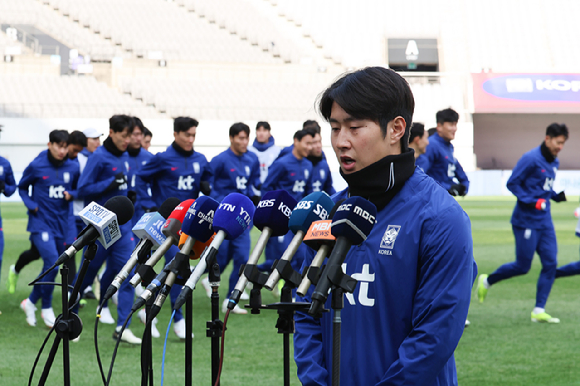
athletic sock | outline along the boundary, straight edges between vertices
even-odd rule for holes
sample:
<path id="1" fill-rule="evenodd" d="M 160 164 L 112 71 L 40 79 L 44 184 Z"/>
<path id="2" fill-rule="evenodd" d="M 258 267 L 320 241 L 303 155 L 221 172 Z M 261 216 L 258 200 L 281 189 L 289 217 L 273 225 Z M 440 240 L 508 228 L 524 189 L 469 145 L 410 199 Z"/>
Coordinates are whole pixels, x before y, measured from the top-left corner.
<path id="1" fill-rule="evenodd" d="M 540 314 L 545 312 L 545 308 L 535 307 L 532 312 L 534 314 Z"/>
<path id="2" fill-rule="evenodd" d="M 491 284 L 489 284 L 487 276 L 486 278 L 485 276 L 483 280 L 482 280 L 484 288 L 489 289 L 491 286 Z"/>

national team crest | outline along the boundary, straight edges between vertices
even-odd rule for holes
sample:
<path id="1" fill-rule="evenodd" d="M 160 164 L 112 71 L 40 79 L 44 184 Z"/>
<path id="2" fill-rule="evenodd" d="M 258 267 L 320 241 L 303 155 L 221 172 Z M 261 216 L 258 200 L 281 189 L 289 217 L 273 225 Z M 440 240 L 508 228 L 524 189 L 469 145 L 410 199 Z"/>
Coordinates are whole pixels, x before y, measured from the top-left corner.
<path id="1" fill-rule="evenodd" d="M 125 166 L 127 173 L 130 169 L 130 167 L 128 162 L 125 162 Z"/>
<path id="2" fill-rule="evenodd" d="M 63 176 L 64 183 L 69 183 L 70 181 L 70 174 L 69 172 L 65 172 L 64 171 Z"/>
<path id="3" fill-rule="evenodd" d="M 4 175 L 4 170 L 3 166 L 0 166 L 0 175 Z"/>
<path id="4" fill-rule="evenodd" d="M 200 166 L 198 162 L 194 162 L 193 165 L 194 172 L 195 174 L 199 174 L 200 172 Z"/>
<path id="5" fill-rule="evenodd" d="M 322 169 L 320 169 L 320 176 L 321 180 L 324 180 L 325 178 L 325 171 Z"/>
<path id="6" fill-rule="evenodd" d="M 388 225 L 388 226 L 383 236 L 381 241 L 380 248 L 391 249 L 393 249 L 394 245 L 395 242 L 401 226 L 397 225 Z"/>
<path id="7" fill-rule="evenodd" d="M 245 169 L 247 176 L 250 176 L 250 168 L 249 166 L 245 166 Z"/>
<path id="8" fill-rule="evenodd" d="M 304 178 L 307 179 L 308 179 L 309 175 L 309 171 L 308 170 L 304 170 Z"/>

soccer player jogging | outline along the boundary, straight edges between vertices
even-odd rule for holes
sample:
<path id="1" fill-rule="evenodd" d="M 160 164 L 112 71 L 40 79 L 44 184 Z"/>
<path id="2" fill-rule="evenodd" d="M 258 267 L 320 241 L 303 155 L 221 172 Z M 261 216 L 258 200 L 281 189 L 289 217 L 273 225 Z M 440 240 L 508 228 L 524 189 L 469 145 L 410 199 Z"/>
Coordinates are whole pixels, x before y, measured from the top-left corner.
<path id="1" fill-rule="evenodd" d="M 260 183 L 264 182 L 268 173 L 268 169 L 270 166 L 278 156 L 280 152 L 280 148 L 276 146 L 274 138 L 271 134 L 271 128 L 269 122 L 259 121 L 256 126 L 256 137 L 252 145 L 248 147 L 248 150 L 255 154 L 258 158 L 260 165 Z"/>
<path id="2" fill-rule="evenodd" d="M 275 190 L 285 190 L 298 201 L 299 201 L 312 191 L 312 163 L 307 159 L 312 149 L 313 131 L 301 129 L 294 134 L 294 143 L 291 152 L 279 158 L 270 166 L 266 180 L 262 185 L 262 193 Z M 267 272 L 271 271 L 272 264 L 275 260 L 280 258 L 292 239 L 293 234 L 290 230 L 286 235 L 270 239 L 267 244 L 265 253 L 266 257 L 266 261 L 257 267 L 262 271 Z M 291 263 L 293 268 L 298 270 L 302 264 L 299 257 L 295 256 Z"/>
<path id="3" fill-rule="evenodd" d="M 425 173 L 437 181 L 453 196 L 465 196 L 469 188 L 469 181 L 461 165 L 454 155 L 454 148 L 451 142 L 455 137 L 459 116 L 457 112 L 450 108 L 436 112 L 437 128 L 437 132 L 428 139 L 429 145 L 426 149 L 425 154 L 417 159 L 417 165 L 423 169 Z"/>
<path id="4" fill-rule="evenodd" d="M 79 193 L 87 201 L 94 201 L 101 205 L 114 196 L 127 195 L 127 177 L 129 170 L 129 158 L 126 151 L 131 138 L 131 134 L 135 125 L 131 117 L 124 115 L 114 115 L 109 120 L 109 135 L 100 148 L 99 146 L 88 159 L 79 181 Z M 132 237 L 132 226 L 130 221 L 120 226 L 121 238 L 107 250 L 97 241 L 98 250 L 86 273 L 80 288 L 80 294 L 92 283 L 102 265 L 106 261 L 106 267 L 101 279 L 101 300 L 109 285 L 130 257 L 134 244 Z M 118 292 L 118 317 L 116 329 L 112 337 L 116 340 L 125 320 L 129 316 L 134 297 L 134 290 L 127 280 L 121 286 Z M 133 344 L 141 344 L 141 339 L 136 337 L 128 327 L 121 336 L 121 340 Z M 107 324 L 115 324 L 114 320 L 106 303 L 101 313 L 100 321 Z"/>
<path id="5" fill-rule="evenodd" d="M 341 348 L 340 383 L 347 385 L 458 385 L 453 353 L 462 335 L 470 301 L 470 290 L 475 276 L 470 223 L 468 216 L 446 190 L 415 166 L 413 152 L 408 150 L 408 140 L 414 106 L 413 97 L 408 83 L 394 71 L 380 67 L 369 67 L 343 76 L 322 93 L 319 104 L 321 114 L 332 125 L 331 142 L 348 188 L 332 196 L 334 200 L 357 196 L 367 199 L 378 208 L 374 226 L 364 243 L 350 249 L 342 265 L 344 272 L 359 281 L 354 293 L 345 295 L 344 308 L 341 313 L 343 337 Z M 303 312 L 297 312 L 294 339 L 294 352 L 299 380 L 306 385 L 332 385 L 332 328 L 333 312 L 328 312 L 318 319 Z M 304 267 L 310 264 L 315 252 L 309 249 L 304 262 Z M 313 286 L 303 299 L 310 302 Z M 331 295 L 324 306 L 331 309 Z"/>
<path id="6" fill-rule="evenodd" d="M 260 193 L 257 188 L 260 184 L 260 168 L 257 156 L 253 153 L 247 151 L 250 129 L 246 124 L 240 122 L 232 125 L 229 130 L 230 147 L 212 159 L 210 163 L 213 175 L 213 180 L 211 197 L 220 202 L 229 194 L 234 192 L 249 196 L 256 206 L 260 199 Z M 251 228 L 247 229 L 242 235 L 233 240 L 224 240 L 218 251 L 217 259 L 221 273 L 232 259 L 233 261 L 233 269 L 229 279 L 228 297 L 223 302 L 222 311 L 226 313 L 229 296 L 234 289 L 239 277 L 240 267 L 247 262 L 249 256 L 251 244 L 250 234 Z M 237 314 L 246 314 L 247 311 L 237 306 L 232 311 Z"/>
<path id="7" fill-rule="evenodd" d="M 54 130 L 49 135 L 48 149 L 41 152 L 26 168 L 18 185 L 19 193 L 28 211 L 29 217 L 27 229 L 30 234 L 30 240 L 37 248 L 43 260 L 43 273 L 54 264 L 67 245 L 73 242 L 69 237 L 70 233 L 68 229 L 71 212 L 71 200 L 77 195 L 76 191 L 79 174 L 79 165 L 67 158 L 67 143 L 70 135 L 64 130 Z M 31 326 L 36 326 L 36 304 L 41 298 L 42 307 L 41 316 L 45 324 L 50 328 L 54 325 L 55 317 L 52 306 L 53 285 L 35 285 L 29 297 L 21 302 L 21 308 L 25 313 L 27 323 Z M 53 269 L 45 277 L 45 282 L 54 282 L 58 271 L 57 267 Z M 29 195 L 29 187 L 33 188 Z"/>
<path id="8" fill-rule="evenodd" d="M 141 180 L 137 173 L 153 158 L 152 154 L 142 147 L 142 141 L 144 133 L 146 129 L 139 118 L 133 117 L 135 124 L 127 150 L 129 157 L 129 172 L 127 176 L 129 187 L 128 195 L 134 204 L 135 208 L 135 212 L 132 221 L 133 226 L 138 222 L 145 212 L 157 211 L 157 208 L 153 200 L 148 191 L 149 185 Z"/>
<path id="9" fill-rule="evenodd" d="M 416 160 L 424 155 L 429 144 L 429 136 L 428 131 L 426 131 L 423 123 L 414 122 L 411 128 L 409 139 L 409 148 L 412 148 L 414 151 L 414 155 L 417 163 L 422 162 Z"/>
<path id="10" fill-rule="evenodd" d="M 16 184 L 10 162 L 5 158 L 0 156 L 0 193 L 4 194 L 5 197 L 10 197 L 16 190 Z M 4 236 L 3 231 L 2 220 L 0 216 L 0 270 L 1 272 L 2 259 L 4 248 Z M 9 281 L 7 285 L 10 285 Z"/>
<path id="11" fill-rule="evenodd" d="M 336 192 L 333 186 L 332 178 L 328 163 L 322 151 L 322 144 L 320 130 L 314 132 L 311 151 L 307 159 L 311 162 L 313 166 L 311 183 L 313 192 L 323 191 L 330 195 L 334 194 Z"/>
<path id="12" fill-rule="evenodd" d="M 553 192 L 553 186 L 559 164 L 557 156 L 562 149 L 568 137 L 568 129 L 565 125 L 554 123 L 547 127 L 545 140 L 541 145 L 524 154 L 517 163 L 507 183 L 507 187 L 518 199 L 511 218 L 511 222 L 516 244 L 516 261 L 502 265 L 496 271 L 489 275 L 483 274 L 479 277 L 477 293 L 480 303 L 484 301 L 489 288 L 500 281 L 516 276 L 525 274 L 530 270 L 534 253 L 538 253 L 542 266 L 537 285 L 536 303 L 531 315 L 531 322 L 559 323 L 559 319 L 551 316 L 545 312 L 545 306 L 556 276 L 557 260 L 557 245 L 556 236 L 550 212 L 550 200 L 557 202 L 566 201 L 566 197 L 563 191 L 559 193 Z"/>
<path id="13" fill-rule="evenodd" d="M 174 142 L 163 152 L 158 153 L 146 164 L 142 167 L 137 176 L 151 185 L 152 196 L 153 200 L 158 208 L 168 197 L 175 197 L 183 201 L 197 198 L 201 192 L 205 195 L 209 195 L 211 191 L 211 169 L 205 156 L 198 152 L 194 151 L 194 144 L 198 121 L 189 117 L 179 117 L 174 120 Z M 177 310 L 174 319 L 174 331 L 180 339 L 185 339 L 185 322 L 181 310 Z M 176 246 L 172 246 L 165 255 L 166 262 L 170 261 L 180 249 Z M 179 286 L 173 286 L 170 295 L 172 306 L 180 291 Z"/>

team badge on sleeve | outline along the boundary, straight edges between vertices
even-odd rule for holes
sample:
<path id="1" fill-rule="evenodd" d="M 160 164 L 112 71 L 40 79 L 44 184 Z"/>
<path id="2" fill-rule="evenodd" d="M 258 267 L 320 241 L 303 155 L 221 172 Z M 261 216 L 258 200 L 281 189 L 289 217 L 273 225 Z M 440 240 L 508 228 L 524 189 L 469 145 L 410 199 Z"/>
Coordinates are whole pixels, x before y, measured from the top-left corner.
<path id="1" fill-rule="evenodd" d="M 389 249 L 393 249 L 394 245 L 395 242 L 401 226 L 397 225 L 388 225 L 388 226 L 383 236 L 381 241 L 380 248 Z"/>

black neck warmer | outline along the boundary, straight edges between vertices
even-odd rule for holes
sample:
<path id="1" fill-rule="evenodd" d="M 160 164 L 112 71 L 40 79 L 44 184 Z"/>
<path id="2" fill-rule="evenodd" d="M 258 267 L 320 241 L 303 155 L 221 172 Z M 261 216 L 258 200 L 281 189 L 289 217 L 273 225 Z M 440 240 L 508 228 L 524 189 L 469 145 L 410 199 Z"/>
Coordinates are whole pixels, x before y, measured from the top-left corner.
<path id="1" fill-rule="evenodd" d="M 103 142 L 103 145 L 107 151 L 108 151 L 115 156 L 120 157 L 124 152 L 118 149 L 113 142 L 110 136 Z"/>
<path id="2" fill-rule="evenodd" d="M 414 151 L 411 150 L 401 154 L 395 155 L 390 155 L 361 170 L 351 174 L 343 174 L 342 170 L 339 172 L 349 185 L 348 192 L 349 196 L 360 196 L 369 200 L 376 206 L 378 211 L 385 207 L 402 188 L 404 184 L 411 176 L 414 172 L 415 164 Z"/>
<path id="3" fill-rule="evenodd" d="M 51 155 L 50 149 L 47 153 L 49 161 L 53 166 L 58 167 L 62 166 L 65 162 L 68 157 L 68 155 L 62 160 L 58 160 Z"/>
<path id="4" fill-rule="evenodd" d="M 189 156 L 193 155 L 194 151 L 192 147 L 192 150 L 188 151 L 185 150 L 178 145 L 177 145 L 175 141 L 174 141 L 171 146 L 181 155 L 185 157 L 189 157 Z"/>
<path id="5" fill-rule="evenodd" d="M 132 149 L 130 146 L 129 148 L 128 146 L 127 151 L 130 157 L 137 157 L 139 154 L 141 150 L 141 147 L 136 148 L 138 149 Z"/>
<path id="6" fill-rule="evenodd" d="M 555 158 L 547 147 L 545 143 L 546 142 L 542 142 L 541 147 L 541 153 L 544 158 L 550 163 L 554 162 Z"/>
<path id="7" fill-rule="evenodd" d="M 314 156 L 308 156 L 307 159 L 315 166 L 320 162 L 324 159 L 323 158 L 322 156 L 318 157 Z"/>

